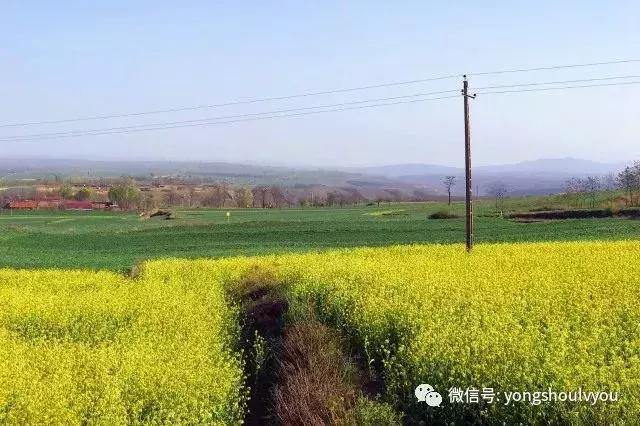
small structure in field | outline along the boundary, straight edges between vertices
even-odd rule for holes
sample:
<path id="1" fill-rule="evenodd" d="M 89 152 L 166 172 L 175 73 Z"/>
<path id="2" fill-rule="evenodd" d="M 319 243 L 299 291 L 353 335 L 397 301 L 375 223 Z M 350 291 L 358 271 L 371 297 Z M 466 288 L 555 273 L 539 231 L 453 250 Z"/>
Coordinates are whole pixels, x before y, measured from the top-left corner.
<path id="1" fill-rule="evenodd" d="M 36 201 L 32 200 L 18 200 L 14 201 L 11 201 L 5 205 L 6 210 L 7 209 L 18 210 L 34 210 L 38 208 L 38 204 Z"/>

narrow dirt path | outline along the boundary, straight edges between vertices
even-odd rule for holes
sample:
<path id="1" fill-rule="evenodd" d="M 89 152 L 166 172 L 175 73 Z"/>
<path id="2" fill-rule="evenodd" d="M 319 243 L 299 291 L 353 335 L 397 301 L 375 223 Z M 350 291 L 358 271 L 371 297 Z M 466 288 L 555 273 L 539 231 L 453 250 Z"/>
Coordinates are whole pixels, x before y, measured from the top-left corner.
<path id="1" fill-rule="evenodd" d="M 366 365 L 358 356 L 350 356 L 344 341 L 337 331 L 317 321 L 311 313 L 308 318 L 288 323 L 289 304 L 280 285 L 273 283 L 264 284 L 250 280 L 242 283 L 233 296 L 241 305 L 243 317 L 242 339 L 244 348 L 246 384 L 251 391 L 244 424 L 251 425 L 349 425 L 400 424 L 399 416 L 387 405 L 377 402 L 377 397 L 384 392 L 384 384 L 367 370 Z"/>

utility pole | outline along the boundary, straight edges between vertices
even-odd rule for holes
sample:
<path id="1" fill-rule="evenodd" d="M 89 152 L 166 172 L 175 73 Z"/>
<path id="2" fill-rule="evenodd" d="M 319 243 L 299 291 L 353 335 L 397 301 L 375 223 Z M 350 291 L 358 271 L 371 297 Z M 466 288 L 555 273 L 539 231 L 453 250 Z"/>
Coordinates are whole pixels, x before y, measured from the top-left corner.
<path id="1" fill-rule="evenodd" d="M 472 191 L 471 164 L 471 138 L 470 131 L 469 108 L 469 98 L 475 98 L 476 94 L 470 95 L 468 93 L 468 85 L 467 76 L 464 75 L 462 92 L 464 104 L 464 116 L 465 138 L 465 179 L 466 189 L 465 193 L 466 215 L 466 221 L 465 225 L 466 233 L 466 248 L 467 252 L 471 252 L 473 245 L 473 214 Z"/>

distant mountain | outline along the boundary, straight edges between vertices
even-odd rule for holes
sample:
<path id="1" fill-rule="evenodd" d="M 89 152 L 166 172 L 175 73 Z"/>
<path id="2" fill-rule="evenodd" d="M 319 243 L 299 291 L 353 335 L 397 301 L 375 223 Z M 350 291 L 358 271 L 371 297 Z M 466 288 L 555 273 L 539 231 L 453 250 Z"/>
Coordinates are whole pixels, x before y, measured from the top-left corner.
<path id="1" fill-rule="evenodd" d="M 276 184 L 289 187 L 303 185 L 320 185 L 336 188 L 355 188 L 364 193 L 374 196 L 389 189 L 400 190 L 408 195 L 417 191 L 437 196 L 445 194 L 442 181 L 445 176 L 452 175 L 458 177 L 452 193 L 458 196 L 463 195 L 464 172 L 462 168 L 430 164 L 401 164 L 354 168 L 302 168 L 217 162 L 169 161 L 103 161 L 68 159 L 14 159 L 0 158 L 0 180 L 24 180 L 62 178 L 87 178 L 129 176 L 144 178 L 159 177 L 176 178 L 193 182 L 211 182 L 224 180 L 236 184 L 249 185 Z M 485 193 L 487 185 L 499 180 L 507 186 L 511 195 L 551 194 L 563 191 L 567 178 L 614 173 L 623 168 L 624 164 L 610 164 L 574 158 L 542 159 L 518 163 L 475 167 L 473 177 L 473 189 L 481 195 Z"/>
<path id="2" fill-rule="evenodd" d="M 541 159 L 513 164 L 485 166 L 477 167 L 475 170 L 480 173 L 524 173 L 574 175 L 599 174 L 604 174 L 618 171 L 624 167 L 624 163 L 602 163 L 590 160 L 578 159 L 570 158 L 550 159 Z"/>
<path id="3" fill-rule="evenodd" d="M 348 169 L 352 172 L 389 177 L 395 177 L 411 175 L 417 175 L 434 174 L 443 175 L 460 173 L 463 169 L 454 167 L 429 164 L 398 164 L 396 165 L 387 165 L 356 168 Z"/>
<path id="4" fill-rule="evenodd" d="M 127 176 L 143 180 L 165 178 L 197 183 L 208 183 L 224 181 L 239 185 L 280 185 L 286 187 L 318 186 L 326 189 L 345 188 L 357 189 L 360 193 L 373 198 L 379 195 L 385 196 L 385 190 L 398 190 L 409 195 L 418 189 L 415 185 L 380 175 L 366 175 L 352 171 L 258 165 L 218 162 L 170 161 L 122 161 L 66 159 L 49 159 L 27 158 L 20 159 L 0 157 L 0 181 L 31 182 L 39 179 L 52 181 L 57 178 L 67 180 L 77 180 Z"/>
<path id="5" fill-rule="evenodd" d="M 558 159 L 541 159 L 512 164 L 473 167 L 473 189 L 482 195 L 490 183 L 500 180 L 508 186 L 510 195 L 535 195 L 556 193 L 564 190 L 566 180 L 571 177 L 583 177 L 589 175 L 604 175 L 610 173 L 616 173 L 624 167 L 624 163 L 603 163 L 587 160 L 572 158 L 562 158 Z M 456 175 L 458 184 L 454 188 L 454 195 L 463 195 L 463 189 L 464 169 L 460 168 L 425 164 L 400 164 L 363 168 L 358 170 L 365 174 L 386 177 L 401 181 L 407 184 L 419 185 L 437 192 L 443 192 L 442 178 L 448 175 Z"/>
<path id="6" fill-rule="evenodd" d="M 551 174 L 572 175 L 603 174 L 620 171 L 626 165 L 622 163 L 602 163 L 590 160 L 577 159 L 568 157 L 556 159 L 541 159 L 511 164 L 494 165 L 474 167 L 474 172 L 482 174 L 517 173 Z M 426 175 L 443 175 L 464 173 L 464 168 L 429 164 L 398 164 L 396 165 L 389 165 L 354 168 L 353 171 L 371 175 L 376 175 L 390 177 L 400 177 Z"/>

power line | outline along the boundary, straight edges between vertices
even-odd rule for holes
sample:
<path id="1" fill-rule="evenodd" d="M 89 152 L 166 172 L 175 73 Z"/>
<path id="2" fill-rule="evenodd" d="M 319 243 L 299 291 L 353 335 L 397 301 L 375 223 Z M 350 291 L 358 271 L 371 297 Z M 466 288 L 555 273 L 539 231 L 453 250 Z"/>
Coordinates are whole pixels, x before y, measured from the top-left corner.
<path id="1" fill-rule="evenodd" d="M 457 92 L 457 89 L 422 93 L 391 97 L 371 99 L 323 105 L 303 107 L 224 116 L 211 117 L 200 119 L 132 125 L 107 128 L 64 131 L 0 137 L 0 141 L 21 140 L 28 138 L 47 138 L 57 136 L 80 136 L 113 131 L 160 127 L 185 124 L 234 119 L 239 118 L 252 117 L 317 109 L 332 108 L 366 103 L 379 102 L 448 93 Z M 558 84 L 563 84 L 613 80 L 635 78 L 640 78 L 640 75 L 628 75 L 626 76 L 613 76 L 597 78 L 569 80 L 542 82 L 521 83 L 517 84 L 488 86 L 475 88 L 477 90 L 508 88 Z M 499 93 L 512 93 L 515 91 L 502 91 Z M 481 92 L 486 94 L 490 92 Z"/>
<path id="2" fill-rule="evenodd" d="M 629 59 L 625 60 L 620 60 L 600 62 L 584 63 L 578 64 L 562 65 L 543 67 L 529 68 L 517 69 L 513 69 L 497 71 L 493 71 L 472 73 L 468 73 L 467 76 L 472 76 L 495 75 L 510 73 L 529 72 L 552 70 L 566 69 L 584 67 L 619 64 L 632 63 L 640 62 L 640 59 Z"/>
<path id="3" fill-rule="evenodd" d="M 331 108 L 368 103 L 388 101 L 401 99 L 421 97 L 441 94 L 458 92 L 458 89 L 413 94 L 382 98 L 370 99 L 332 104 L 285 109 L 242 114 L 212 117 L 199 119 L 169 122 L 154 123 L 126 126 L 96 129 L 92 129 L 69 131 L 19 135 L 14 136 L 0 137 L 0 141 L 4 141 L 27 138 L 38 137 L 43 137 L 74 135 L 80 136 L 97 132 L 104 132 L 162 126 L 187 124 L 241 118 L 282 113 L 286 113 L 317 109 L 322 109 Z"/>
<path id="4" fill-rule="evenodd" d="M 98 115 L 56 120 L 33 121 L 29 122 L 0 124 L 0 128 L 5 127 L 15 127 L 50 124 L 58 124 L 83 121 L 119 118 L 166 113 L 180 112 L 248 104 L 307 97 L 342 93 L 397 86 L 415 84 L 461 77 L 463 73 L 458 74 L 444 75 L 417 79 L 392 82 L 322 91 L 309 92 L 298 94 L 232 101 L 223 103 L 195 106 L 151 110 L 138 112 Z M 512 69 L 471 73 L 467 73 L 468 76 L 480 76 L 539 71 L 567 69 L 640 62 L 640 59 L 619 60 L 574 64 L 529 68 Z"/>
<path id="5" fill-rule="evenodd" d="M 276 115 L 267 115 L 285 111 L 286 110 L 258 113 L 265 116 L 249 118 L 243 118 L 221 121 L 217 121 L 213 118 L 203 122 L 166 125 L 167 123 L 155 127 L 143 126 L 145 128 L 128 128 L 108 130 L 80 131 L 57 134 L 49 134 L 14 136 L 10 139 L 0 138 L 1 142 L 18 141 L 26 141 L 67 138 L 86 136 L 94 136 L 114 134 L 131 133 L 179 128 L 194 127 L 262 120 L 268 119 L 294 117 L 331 112 L 335 112 L 413 103 L 444 99 L 455 98 L 459 95 L 454 95 L 432 98 L 418 99 L 395 102 L 337 108 Z M 541 88 L 495 91 L 477 92 L 482 95 L 546 91 L 610 86 L 620 86 L 640 84 L 639 80 L 629 82 L 623 82 L 581 85 L 575 85 Z M 377 100 L 364 100 L 347 103 L 294 109 L 291 111 L 299 111 L 307 109 L 316 109 L 367 102 L 373 102 Z M 397 97 L 394 99 L 420 95 L 420 94 Z M 235 117 L 245 117 L 253 114 L 243 114 Z M 393 99 L 395 98 L 381 98 L 378 100 Z M 449 90 L 440 92 L 444 93 L 453 92 Z"/>
<path id="6" fill-rule="evenodd" d="M 82 121 L 119 118 L 165 113 L 189 111 L 203 109 L 210 109 L 222 107 L 249 104 L 291 99 L 349 92 L 380 88 L 414 84 L 456 78 L 460 75 L 447 75 L 414 80 L 410 80 L 347 88 L 298 94 L 245 100 L 234 101 L 223 103 L 197 106 L 173 108 L 139 112 L 91 116 L 67 119 L 6 124 L 0 124 L 0 127 L 14 127 L 49 124 L 57 124 Z"/>
<path id="7" fill-rule="evenodd" d="M 458 98 L 458 95 L 450 95 L 441 97 L 401 101 L 369 105 L 364 105 L 324 110 L 303 112 L 288 114 L 276 115 L 224 121 L 218 121 L 190 124 L 149 128 L 135 129 L 83 134 L 62 135 L 47 137 L 38 137 L 6 140 L 9 141 L 28 141 L 46 139 L 52 139 L 69 138 L 83 136 L 93 136 L 124 133 L 130 133 L 159 130 L 190 127 L 195 127 L 224 124 L 271 119 L 303 116 L 308 115 L 371 108 L 413 103 L 440 100 L 445 99 Z"/>
<path id="8" fill-rule="evenodd" d="M 594 87 L 617 86 L 632 85 L 636 84 L 640 84 L 640 81 L 633 81 L 629 82 L 608 83 L 598 84 L 582 85 L 568 86 L 564 86 L 543 88 L 525 89 L 511 90 L 497 91 L 477 92 L 478 95 L 493 94 L 515 93 L 528 92 L 548 91 L 569 89 L 590 88 Z"/>
<path id="9" fill-rule="evenodd" d="M 581 83 L 599 81 L 614 80 L 623 79 L 640 78 L 640 75 L 628 75 L 624 76 L 615 76 L 596 78 L 569 80 L 558 81 L 542 82 L 522 83 L 518 84 L 500 85 L 480 87 L 474 88 L 474 90 L 494 89 L 532 86 L 545 85 L 558 84 Z"/>

